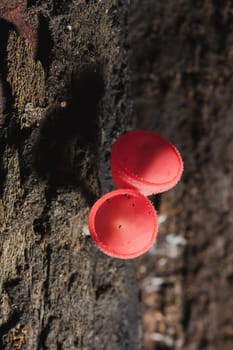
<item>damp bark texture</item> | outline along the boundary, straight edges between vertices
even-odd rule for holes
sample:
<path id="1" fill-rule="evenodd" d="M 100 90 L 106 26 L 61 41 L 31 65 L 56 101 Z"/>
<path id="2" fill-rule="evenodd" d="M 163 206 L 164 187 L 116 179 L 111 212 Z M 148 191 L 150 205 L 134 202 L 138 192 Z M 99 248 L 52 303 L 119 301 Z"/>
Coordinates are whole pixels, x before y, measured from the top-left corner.
<path id="1" fill-rule="evenodd" d="M 128 91 L 127 1 L 114 0 L 98 1 L 75 0 L 71 1 L 31 1 L 17 0 L 12 2 L 0 1 L 0 221 L 0 348 L 5 350 L 22 349 L 28 350 L 57 349 L 69 350 L 78 349 L 137 349 L 137 292 L 133 263 L 110 258 L 97 251 L 87 233 L 87 217 L 90 207 L 100 195 L 113 189 L 109 167 L 109 154 L 113 141 L 130 125 L 131 107 Z"/>

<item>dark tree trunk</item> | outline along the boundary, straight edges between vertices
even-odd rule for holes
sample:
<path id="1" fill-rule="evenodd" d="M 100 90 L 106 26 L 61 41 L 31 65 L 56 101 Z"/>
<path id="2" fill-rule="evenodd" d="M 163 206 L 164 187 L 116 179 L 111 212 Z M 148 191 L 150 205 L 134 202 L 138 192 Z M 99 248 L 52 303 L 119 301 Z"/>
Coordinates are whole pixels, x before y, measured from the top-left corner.
<path id="1" fill-rule="evenodd" d="M 147 350 L 157 349 L 214 350 L 231 350 L 233 346 L 233 244 L 232 236 L 233 226 L 233 107 L 232 99 L 233 87 L 232 42 L 233 38 L 232 23 L 233 6 L 231 1 L 157 1 L 153 0 L 139 1 L 134 0 L 132 4 L 130 15 L 130 35 L 132 46 L 132 77 L 134 92 L 136 127 L 152 129 L 170 139 L 178 148 L 183 156 L 185 169 L 182 181 L 175 189 L 163 194 L 156 200 L 161 222 L 157 247 L 144 256 L 139 267 L 139 273 L 145 310 L 143 318 L 146 332 L 145 342 Z"/>
<path id="2" fill-rule="evenodd" d="M 109 153 L 113 142 L 117 136 L 124 132 L 130 123 L 131 105 L 128 94 L 127 1 L 114 0 L 98 1 L 51 1 L 31 1 L 17 0 L 12 2 L 0 1 L 0 66 L 5 104 L 0 116 L 0 159 L 1 165 L 0 192 L 0 349 L 68 349 L 137 349 L 137 290 L 133 263 L 110 258 L 97 251 L 87 233 L 87 217 L 90 206 L 102 194 L 112 189 L 109 167 Z"/>

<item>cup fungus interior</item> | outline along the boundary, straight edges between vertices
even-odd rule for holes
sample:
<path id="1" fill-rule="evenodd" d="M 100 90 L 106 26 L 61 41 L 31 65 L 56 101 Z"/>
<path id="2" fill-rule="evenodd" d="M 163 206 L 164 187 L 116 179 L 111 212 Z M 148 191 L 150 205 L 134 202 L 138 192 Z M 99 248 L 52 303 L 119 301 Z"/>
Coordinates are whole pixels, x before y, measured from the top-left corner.
<path id="1" fill-rule="evenodd" d="M 160 192 L 174 186 L 179 180 L 183 170 L 183 163 L 178 151 L 167 140 L 153 132 L 147 131 L 140 130 L 129 132 L 118 139 L 113 146 L 111 157 L 111 166 L 114 179 L 116 183 L 124 181 L 130 185 L 130 179 L 133 183 L 134 180 L 138 181 L 141 190 L 142 184 L 149 185 L 154 185 L 156 190 L 156 185 L 158 185 L 158 191 Z M 148 189 L 143 192 L 145 194 L 153 194 L 153 186 L 151 189 L 152 193 L 147 193 Z M 136 187 L 135 182 L 133 187 Z"/>
<path id="2" fill-rule="evenodd" d="M 152 205 L 148 199 L 135 190 L 117 190 L 107 194 L 99 199 L 92 208 L 89 217 L 89 227 L 92 237 L 99 248 L 109 255 L 121 258 L 132 258 L 141 255 L 151 247 L 155 240 L 158 228 L 156 213 Z"/>

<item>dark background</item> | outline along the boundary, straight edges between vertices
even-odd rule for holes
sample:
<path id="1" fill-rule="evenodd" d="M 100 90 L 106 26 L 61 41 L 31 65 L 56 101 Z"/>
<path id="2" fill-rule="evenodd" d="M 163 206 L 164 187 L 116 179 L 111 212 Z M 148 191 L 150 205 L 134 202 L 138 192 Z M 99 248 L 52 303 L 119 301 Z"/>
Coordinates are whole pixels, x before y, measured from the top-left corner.
<path id="1" fill-rule="evenodd" d="M 138 261 L 138 275 L 144 307 L 143 318 L 145 333 L 145 348 L 149 350 L 156 349 L 216 350 L 220 349 L 229 350 L 233 349 L 233 226 L 233 105 L 232 101 L 233 87 L 232 75 L 233 71 L 233 7 L 231 1 L 157 1 L 153 0 L 139 1 L 131 1 L 129 34 L 131 49 L 131 76 L 134 106 L 135 127 L 153 130 L 168 138 L 180 151 L 184 161 L 184 173 L 181 181 L 174 189 L 157 197 L 156 202 L 160 221 L 159 236 L 156 246 L 147 254 Z"/>

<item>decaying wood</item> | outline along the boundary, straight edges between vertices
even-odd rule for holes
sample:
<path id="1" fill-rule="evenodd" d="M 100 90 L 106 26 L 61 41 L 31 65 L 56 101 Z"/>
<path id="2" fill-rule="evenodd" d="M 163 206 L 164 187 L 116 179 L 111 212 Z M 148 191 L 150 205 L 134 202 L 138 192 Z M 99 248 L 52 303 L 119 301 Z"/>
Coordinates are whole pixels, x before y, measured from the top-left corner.
<path id="1" fill-rule="evenodd" d="M 131 106 L 128 94 L 128 72 L 126 28 L 127 3 L 119 0 L 95 1 L 30 1 L 25 12 L 31 23 L 38 23 L 38 42 L 36 58 L 32 55 L 34 49 L 29 36 L 22 35 L 13 24 L 2 19 L 0 23 L 6 31 L 5 40 L 1 46 L 3 79 L 6 86 L 7 116 L 1 136 L 0 157 L 1 166 L 0 179 L 0 343 L 0 349 L 99 349 L 137 349 L 137 293 L 133 263 L 110 258 L 97 251 L 86 232 L 87 216 L 90 207 L 99 196 L 112 188 L 109 166 L 109 154 L 113 140 L 129 126 Z"/>

